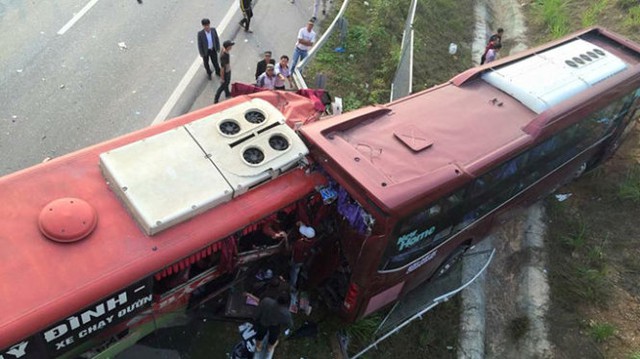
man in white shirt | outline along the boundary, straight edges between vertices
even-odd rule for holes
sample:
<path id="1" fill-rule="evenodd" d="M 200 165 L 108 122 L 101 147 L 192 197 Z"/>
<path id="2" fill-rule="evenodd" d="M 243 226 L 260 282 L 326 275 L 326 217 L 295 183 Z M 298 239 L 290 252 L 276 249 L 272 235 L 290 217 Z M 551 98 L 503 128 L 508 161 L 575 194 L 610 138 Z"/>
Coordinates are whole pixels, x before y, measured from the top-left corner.
<path id="1" fill-rule="evenodd" d="M 289 86 L 293 89 L 293 84 L 292 82 L 290 69 L 288 65 L 289 58 L 285 55 L 281 55 L 279 63 L 275 65 L 275 69 L 276 81 L 274 88 L 277 90 L 285 90 L 285 80 L 289 81 Z"/>
<path id="2" fill-rule="evenodd" d="M 299 60 L 303 60 L 307 56 L 308 52 L 311 48 L 315 42 L 316 34 L 313 30 L 314 24 L 314 20 L 309 20 L 306 26 L 300 29 L 298 33 L 297 42 L 294 50 L 291 68 L 291 72 L 293 73 L 296 65 Z"/>
<path id="3" fill-rule="evenodd" d="M 273 90 L 275 86 L 276 80 L 277 78 L 274 72 L 274 64 L 267 64 L 266 69 L 258 78 L 256 83 L 257 87 Z"/>

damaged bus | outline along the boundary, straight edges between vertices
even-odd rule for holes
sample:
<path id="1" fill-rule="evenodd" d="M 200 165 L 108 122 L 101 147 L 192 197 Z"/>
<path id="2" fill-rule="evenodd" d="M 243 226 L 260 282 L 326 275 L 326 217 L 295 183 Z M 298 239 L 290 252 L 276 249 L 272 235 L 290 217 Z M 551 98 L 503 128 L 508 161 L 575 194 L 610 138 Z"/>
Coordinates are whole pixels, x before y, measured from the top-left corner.
<path id="1" fill-rule="evenodd" d="M 449 82 L 383 106 L 372 106 L 318 121 L 312 101 L 291 93 L 271 91 L 242 96 L 0 178 L 0 242 L 2 246 L 0 313 L 0 358 L 43 358 L 110 357 L 192 308 L 224 295 L 246 275 L 252 264 L 287 254 L 287 244 L 264 235 L 264 227 L 280 215 L 315 226 L 318 235 L 305 280 L 328 307 L 351 322 L 388 306 L 431 278 L 443 275 L 512 208 L 529 204 L 607 160 L 634 127 L 640 114 L 640 46 L 602 28 L 592 28 L 528 51 L 465 71 Z"/>

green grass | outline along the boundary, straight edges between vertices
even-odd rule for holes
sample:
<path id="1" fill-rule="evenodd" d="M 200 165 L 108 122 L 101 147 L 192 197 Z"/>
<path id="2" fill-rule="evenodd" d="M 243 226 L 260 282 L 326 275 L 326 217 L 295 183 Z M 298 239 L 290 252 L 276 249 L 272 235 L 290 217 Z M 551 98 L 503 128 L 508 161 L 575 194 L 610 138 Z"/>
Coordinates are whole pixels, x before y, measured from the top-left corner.
<path id="1" fill-rule="evenodd" d="M 609 2 L 609 0 L 599 0 L 586 9 L 582 16 L 582 26 L 587 27 L 592 26 L 596 24 L 598 19 L 602 14 Z"/>
<path id="2" fill-rule="evenodd" d="M 380 324 L 383 318 L 382 315 L 376 314 L 365 318 L 360 320 L 345 328 L 345 331 L 351 339 L 357 343 L 367 343 L 373 340 L 374 333 Z"/>
<path id="3" fill-rule="evenodd" d="M 637 203 L 640 202 L 640 165 L 636 165 L 628 169 L 626 176 L 619 186 L 618 191 L 618 195 L 621 199 L 630 200 Z"/>
<path id="4" fill-rule="evenodd" d="M 585 221 L 579 218 L 577 221 L 572 222 L 571 226 L 574 227 L 570 232 L 571 233 L 566 234 L 561 237 L 562 243 L 568 247 L 572 251 L 580 250 L 584 247 L 587 240 L 587 227 Z"/>
<path id="5" fill-rule="evenodd" d="M 638 352 L 634 352 L 630 354 L 628 358 L 631 359 L 640 359 L 640 351 L 636 351 Z"/>
<path id="6" fill-rule="evenodd" d="M 633 31 L 638 29 L 639 27 L 640 29 L 640 5 L 639 5 L 629 8 L 626 16 L 624 20 L 624 26 Z"/>
<path id="7" fill-rule="evenodd" d="M 604 322 L 605 323 L 593 323 L 590 325 L 589 332 L 590 336 L 596 341 L 600 343 L 606 341 L 615 335 L 616 329 L 612 324 Z"/>
<path id="8" fill-rule="evenodd" d="M 536 13 L 548 30 L 550 34 L 551 38 L 557 38 L 567 34 L 569 30 L 569 16 L 567 10 L 568 1 L 558 0 L 537 0 L 535 4 Z"/>
<path id="9" fill-rule="evenodd" d="M 327 87 L 332 95 L 342 97 L 344 110 L 348 111 L 376 103 L 387 103 L 390 98 L 391 86 L 401 54 L 402 35 L 409 6 L 411 0 L 369 0 L 369 7 L 358 1 L 351 1 L 345 13 L 348 24 L 343 43 L 340 38 L 340 31 L 336 30 L 305 71 L 307 79 L 313 79 L 322 72 L 327 78 Z M 473 14 L 467 10 L 473 6 L 473 0 L 419 0 L 414 23 L 414 45 L 413 92 L 445 82 L 456 74 L 465 70 L 472 66 L 470 45 L 472 40 Z M 457 43 L 459 51 L 455 57 L 448 54 L 448 47 L 451 42 Z M 342 54 L 333 50 L 340 46 L 347 50 Z M 334 11 L 338 10 L 340 3 L 334 3 Z"/>
<path id="10" fill-rule="evenodd" d="M 637 0 L 617 0 L 616 3 L 617 6 L 623 10 L 625 10 L 625 11 L 634 6 L 637 5 Z"/>
<path id="11" fill-rule="evenodd" d="M 327 78 L 327 87 L 332 95 L 342 97 L 345 111 L 356 109 L 372 103 L 388 103 L 391 82 L 398 62 L 404 21 L 397 21 L 405 18 L 410 0 L 391 1 L 387 0 L 370 0 L 368 6 L 361 2 L 350 2 L 345 14 L 348 26 L 342 42 L 340 29 L 336 29 L 308 68 L 306 78 L 311 79 L 322 72 Z M 333 50 L 338 47 L 342 47 L 346 50 L 343 54 Z M 342 5 L 334 3 L 334 12 Z"/>

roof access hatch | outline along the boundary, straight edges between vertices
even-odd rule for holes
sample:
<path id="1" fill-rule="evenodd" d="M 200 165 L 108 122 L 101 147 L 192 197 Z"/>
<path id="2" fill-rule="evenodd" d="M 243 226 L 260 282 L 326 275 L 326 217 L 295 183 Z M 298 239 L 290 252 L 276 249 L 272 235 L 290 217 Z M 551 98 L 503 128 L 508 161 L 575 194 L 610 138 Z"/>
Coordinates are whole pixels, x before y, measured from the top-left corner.
<path id="1" fill-rule="evenodd" d="M 152 235 L 231 199 L 233 191 L 225 179 L 206 156 L 183 126 L 174 129 L 99 155 L 105 177 L 139 224 L 147 234 Z"/>

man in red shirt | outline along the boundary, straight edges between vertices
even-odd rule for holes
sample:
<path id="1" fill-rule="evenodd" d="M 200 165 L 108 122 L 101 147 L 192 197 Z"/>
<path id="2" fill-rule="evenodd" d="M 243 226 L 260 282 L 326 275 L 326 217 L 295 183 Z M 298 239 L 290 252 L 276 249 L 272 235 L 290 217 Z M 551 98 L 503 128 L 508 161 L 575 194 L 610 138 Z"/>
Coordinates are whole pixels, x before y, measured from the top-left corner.
<path id="1" fill-rule="evenodd" d="M 295 292 L 299 273 L 302 267 L 311 254 L 314 243 L 315 231 L 312 227 L 304 225 L 302 222 L 298 222 L 299 227 L 299 231 L 301 235 L 297 241 L 292 246 L 291 266 L 290 277 L 290 286 Z"/>

